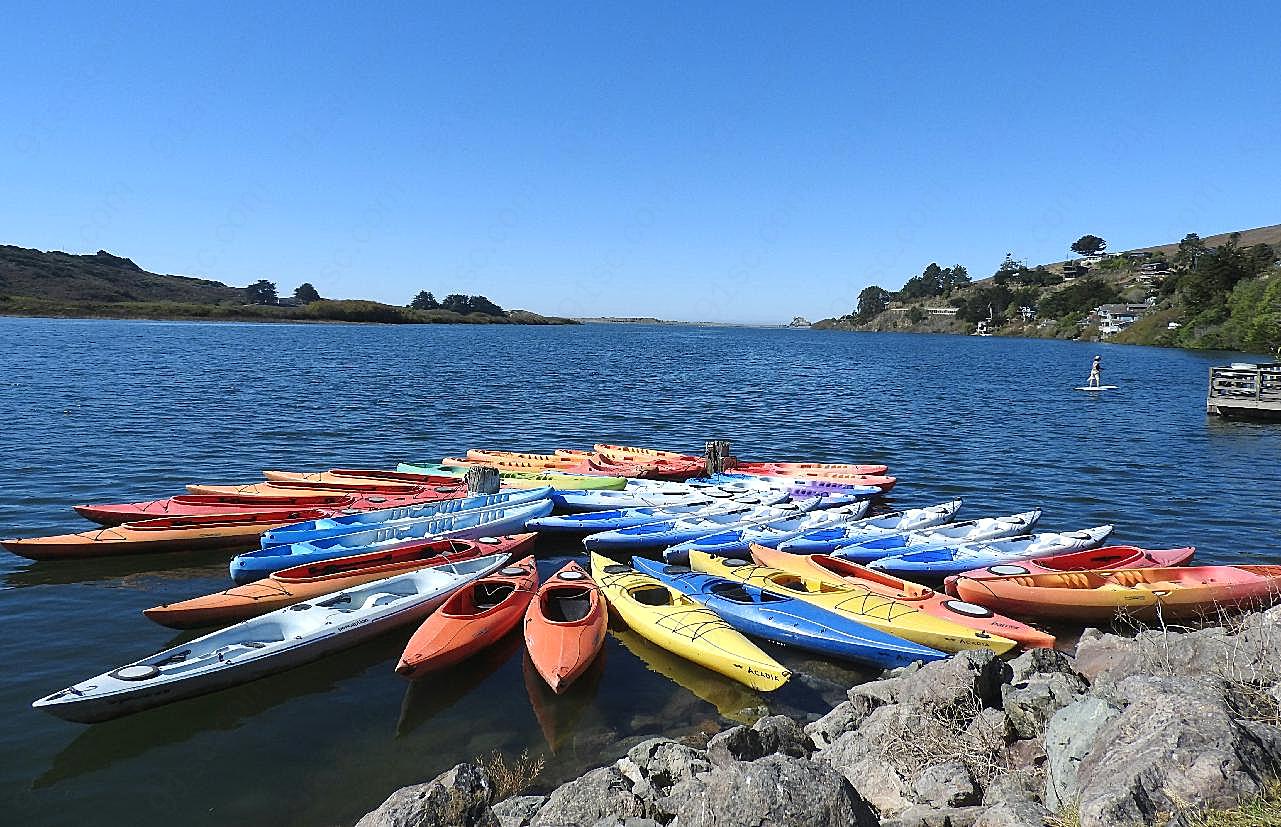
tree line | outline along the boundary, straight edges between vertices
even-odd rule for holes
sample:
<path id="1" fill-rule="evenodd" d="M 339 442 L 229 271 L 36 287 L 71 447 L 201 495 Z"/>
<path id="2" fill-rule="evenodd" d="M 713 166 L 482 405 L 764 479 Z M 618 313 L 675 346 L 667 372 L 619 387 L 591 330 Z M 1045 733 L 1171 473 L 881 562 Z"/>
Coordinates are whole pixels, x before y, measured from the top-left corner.
<path id="1" fill-rule="evenodd" d="M 431 292 L 424 291 L 417 294 L 407 307 L 418 310 L 444 310 L 466 315 L 474 313 L 493 316 L 505 316 L 505 311 L 498 305 L 482 295 L 451 294 L 438 301 Z M 248 303 L 258 305 L 278 305 L 280 301 L 276 284 L 263 278 L 245 287 L 245 297 Z M 306 305 L 323 300 L 321 296 L 312 284 L 304 282 L 294 289 L 293 300 L 297 305 Z"/>

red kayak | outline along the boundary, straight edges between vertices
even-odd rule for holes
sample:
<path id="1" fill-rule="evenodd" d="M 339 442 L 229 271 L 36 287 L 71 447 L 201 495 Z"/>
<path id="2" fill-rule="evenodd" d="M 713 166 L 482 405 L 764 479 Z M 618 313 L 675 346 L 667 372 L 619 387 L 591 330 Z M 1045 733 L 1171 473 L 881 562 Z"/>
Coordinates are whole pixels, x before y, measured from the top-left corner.
<path id="1" fill-rule="evenodd" d="M 973 581 L 1002 577 L 1035 574 L 1050 574 L 1059 572 L 1173 567 L 1182 566 L 1192 559 L 1195 553 L 1195 547 L 1186 547 L 1158 550 L 1150 550 L 1132 546 L 1109 546 L 1099 548 L 997 565 L 965 572 L 945 579 L 945 590 L 956 597 L 955 582 L 960 576 Z"/>
<path id="2" fill-rule="evenodd" d="M 524 634 L 531 661 L 542 679 L 558 694 L 563 692 L 586 671 L 602 649 L 608 625 L 607 605 L 599 587 L 586 571 L 575 562 L 569 562 L 542 586 L 526 611 L 524 626 Z"/>
<path id="3" fill-rule="evenodd" d="M 809 462 L 743 462 L 739 461 L 729 470 L 744 473 L 755 473 L 780 476 L 791 476 L 799 473 L 814 474 L 841 474 L 861 476 L 883 476 L 888 470 L 888 466 L 880 464 L 827 463 Z"/>
<path id="4" fill-rule="evenodd" d="M 449 667 L 471 656 L 500 639 L 520 622 L 537 590 L 538 574 L 533 555 L 490 575 L 471 582 L 449 597 L 439 609 L 425 620 L 409 641 L 396 667 L 396 671 L 405 677 L 416 678 L 433 671 Z"/>
<path id="5" fill-rule="evenodd" d="M 324 517 L 457 498 L 467 494 L 464 486 L 438 490 L 420 490 L 415 494 L 347 493 L 336 491 L 331 494 L 322 494 L 309 488 L 297 496 L 266 494 L 184 494 L 165 499 L 130 503 L 75 505 L 75 510 L 88 520 L 108 526 L 161 517 L 180 517 L 293 509 L 325 511 Z"/>

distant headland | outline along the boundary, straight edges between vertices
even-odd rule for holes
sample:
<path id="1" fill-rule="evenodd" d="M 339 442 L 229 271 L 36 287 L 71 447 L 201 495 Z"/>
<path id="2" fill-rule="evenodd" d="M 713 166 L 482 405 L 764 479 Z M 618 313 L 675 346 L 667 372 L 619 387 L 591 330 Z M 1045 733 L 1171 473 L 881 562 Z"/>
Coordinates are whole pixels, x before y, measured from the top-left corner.
<path id="1" fill-rule="evenodd" d="M 404 307 L 364 299 L 326 299 L 309 283 L 300 284 L 291 295 L 279 296 L 276 284 L 263 278 L 245 287 L 235 287 L 213 280 L 148 272 L 129 259 L 101 250 L 91 256 L 0 245 L 0 315 L 16 316 L 272 322 L 339 322 L 399 324 L 577 324 L 573 319 L 546 316 L 527 310 L 506 310 L 483 296 L 453 294 L 437 300 L 431 292 L 421 292 Z"/>

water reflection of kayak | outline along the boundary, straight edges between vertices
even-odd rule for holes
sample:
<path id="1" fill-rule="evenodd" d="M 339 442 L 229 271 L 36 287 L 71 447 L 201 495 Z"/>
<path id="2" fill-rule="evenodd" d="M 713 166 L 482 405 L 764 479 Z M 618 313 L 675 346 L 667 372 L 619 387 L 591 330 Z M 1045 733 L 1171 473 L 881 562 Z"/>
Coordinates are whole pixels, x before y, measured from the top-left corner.
<path id="1" fill-rule="evenodd" d="M 432 675 L 426 680 L 412 681 L 405 693 L 396 729 L 397 737 L 407 735 L 419 726 L 452 706 L 474 690 L 505 665 L 522 648 L 523 639 L 518 628 L 513 630 L 474 656 L 453 667 Z"/>
<path id="2" fill-rule="evenodd" d="M 558 753 L 565 742 L 575 731 L 576 726 L 585 711 L 593 705 L 604 669 L 606 650 L 602 649 L 600 653 L 574 682 L 560 694 L 553 691 L 539 674 L 528 654 L 522 658 L 523 678 L 530 702 L 543 735 L 553 754 Z"/>
<path id="3" fill-rule="evenodd" d="M 751 725 L 768 713 L 768 706 L 760 694 L 737 682 L 676 655 L 652 643 L 634 631 L 623 626 L 611 624 L 610 633 L 630 652 L 643 662 L 649 670 L 662 675 L 716 708 L 721 716 L 737 723 Z"/>

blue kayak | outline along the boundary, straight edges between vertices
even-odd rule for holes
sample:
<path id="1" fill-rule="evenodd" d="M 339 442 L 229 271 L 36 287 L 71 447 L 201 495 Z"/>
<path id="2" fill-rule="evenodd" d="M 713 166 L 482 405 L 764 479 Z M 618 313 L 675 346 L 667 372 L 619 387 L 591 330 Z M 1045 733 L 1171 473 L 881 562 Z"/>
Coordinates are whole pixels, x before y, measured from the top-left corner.
<path id="1" fill-rule="evenodd" d="M 623 509 L 708 505 L 718 503 L 736 503 L 744 505 L 773 505 L 788 499 L 787 493 L 780 490 L 761 490 L 737 491 L 711 487 L 703 488 L 673 487 L 653 489 L 625 489 L 621 491 L 595 490 L 569 490 L 552 492 L 551 497 L 558 509 L 575 512 L 612 511 Z"/>
<path id="2" fill-rule="evenodd" d="M 281 569 L 364 553 L 370 551 L 394 548 L 424 539 L 477 539 L 489 536 L 500 536 L 524 532 L 527 521 L 549 514 L 553 507 L 550 499 L 542 499 L 530 503 L 494 506 L 415 520 L 408 520 L 346 534 L 306 542 L 274 546 L 244 553 L 233 558 L 230 565 L 231 578 L 237 583 L 253 582 Z"/>
<path id="3" fill-rule="evenodd" d="M 662 507 L 641 507 L 548 516 L 531 520 L 528 526 L 530 530 L 554 532 L 592 534 L 682 518 L 715 515 L 743 505 L 732 501 L 710 501 L 704 503 L 688 505 L 673 505 Z"/>
<path id="4" fill-rule="evenodd" d="M 498 505 L 517 505 L 548 498 L 553 490 L 549 486 L 494 494 L 484 494 L 439 501 L 350 514 L 298 523 L 265 532 L 260 539 L 260 547 L 298 543 L 351 533 L 403 520 L 419 519 Z"/>
<path id="5" fill-rule="evenodd" d="M 671 563 L 684 563 L 688 561 L 690 550 L 696 550 L 718 556 L 745 554 L 753 543 L 773 548 L 783 541 L 820 527 L 837 525 L 861 519 L 870 506 L 870 501 L 864 500 L 835 508 L 814 511 L 710 534 L 671 546 L 663 552 L 664 559 Z"/>
<path id="6" fill-rule="evenodd" d="M 820 496 L 838 493 L 843 493 L 859 499 L 872 499 L 882 493 L 878 487 L 831 481 L 765 477 L 727 472 L 717 475 L 687 480 L 686 484 L 694 486 L 715 486 L 732 489 L 737 488 L 747 490 L 782 490 L 794 498 Z"/>
<path id="7" fill-rule="evenodd" d="M 938 579 L 975 569 L 1095 548 L 1103 543 L 1114 529 L 1110 524 L 1093 528 L 1065 533 L 1040 533 L 1028 536 L 959 545 L 950 547 L 937 547 L 884 557 L 869 563 L 870 568 L 904 577 L 919 577 Z"/>
<path id="8" fill-rule="evenodd" d="M 1009 516 L 951 523 L 922 530 L 885 535 L 838 547 L 831 555 L 850 562 L 865 563 L 887 556 L 999 539 L 1024 535 L 1040 520 L 1040 509 Z"/>
<path id="9" fill-rule="evenodd" d="M 812 510 L 820 505 L 821 499 L 816 498 L 772 507 L 741 506 L 713 514 L 670 519 L 590 534 L 583 541 L 586 548 L 592 551 L 603 551 L 615 549 L 627 551 L 648 548 L 665 547 L 721 531 L 734 529 L 757 523 L 781 518 Z"/>
<path id="10" fill-rule="evenodd" d="M 840 547 L 879 537 L 948 523 L 961 507 L 962 501 L 958 499 L 950 502 L 929 507 L 892 512 L 845 525 L 818 529 L 784 541 L 778 546 L 779 550 L 797 554 L 830 554 Z"/>
<path id="11" fill-rule="evenodd" d="M 765 591 L 752 585 L 643 558 L 633 558 L 632 565 L 638 570 L 703 604 L 740 632 L 831 657 L 856 661 L 884 668 L 904 666 L 916 661 L 932 661 L 947 658 L 945 653 L 872 628 L 800 599 Z"/>

